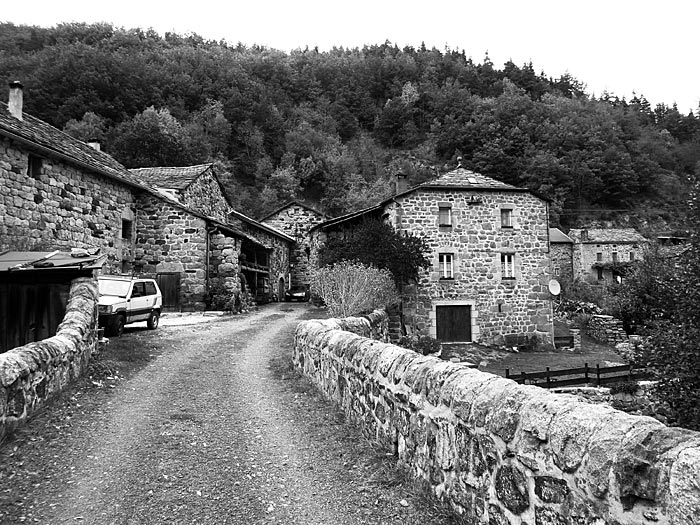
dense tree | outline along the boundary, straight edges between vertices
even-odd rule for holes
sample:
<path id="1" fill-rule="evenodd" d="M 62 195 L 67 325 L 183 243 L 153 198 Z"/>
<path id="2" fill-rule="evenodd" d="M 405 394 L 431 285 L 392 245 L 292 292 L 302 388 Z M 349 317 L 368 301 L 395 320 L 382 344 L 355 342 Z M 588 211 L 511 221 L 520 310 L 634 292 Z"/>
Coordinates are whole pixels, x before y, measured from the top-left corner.
<path id="1" fill-rule="evenodd" d="M 628 102 L 606 92 L 598 99 L 589 98 L 583 83 L 567 74 L 553 81 L 529 63 L 520 66 L 509 60 L 500 70 L 487 56 L 478 64 L 462 50 L 399 47 L 389 42 L 350 49 L 336 48 L 324 53 L 312 48 L 285 53 L 272 49 L 208 41 L 197 34 L 159 36 L 154 30 L 124 29 L 105 24 L 61 24 L 50 29 L 1 23 L 0 28 L 0 77 L 23 80 L 27 111 L 81 138 L 104 138 L 104 149 L 129 166 L 159 163 L 170 165 L 216 159 L 229 164 L 235 177 L 228 196 L 254 215 L 261 211 L 254 196 L 264 192 L 272 200 L 288 194 L 266 185 L 274 170 L 292 168 L 296 174 L 299 195 L 337 213 L 352 210 L 385 196 L 398 162 L 413 184 L 454 165 L 460 156 L 464 165 L 509 183 L 523 185 L 552 199 L 553 224 L 572 225 L 580 220 L 605 218 L 608 209 L 624 209 L 645 224 L 675 220 L 679 194 L 700 158 L 700 120 L 694 114 L 682 115 L 675 106 L 653 105 L 641 94 Z"/>
<path id="2" fill-rule="evenodd" d="M 423 238 L 410 234 L 398 232 L 388 224 L 378 219 L 366 219 L 343 236 L 329 238 L 319 253 L 320 261 L 322 266 L 331 265 L 341 261 L 355 261 L 378 268 L 389 270 L 399 286 L 418 278 L 420 270 L 430 267 L 430 262 L 427 257 L 431 250 Z"/>

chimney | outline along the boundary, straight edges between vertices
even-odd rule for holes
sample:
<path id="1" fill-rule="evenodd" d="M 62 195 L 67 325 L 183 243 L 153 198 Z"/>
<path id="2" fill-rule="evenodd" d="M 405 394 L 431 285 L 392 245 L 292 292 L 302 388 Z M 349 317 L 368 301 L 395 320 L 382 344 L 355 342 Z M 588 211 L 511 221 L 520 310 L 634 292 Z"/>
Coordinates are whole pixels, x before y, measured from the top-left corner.
<path id="1" fill-rule="evenodd" d="M 581 241 L 585 242 L 589 240 L 588 234 L 588 230 L 586 229 L 582 229 L 581 232 Z"/>
<path id="2" fill-rule="evenodd" d="M 99 139 L 90 139 L 86 142 L 90 147 L 97 151 L 101 151 L 101 143 Z"/>
<path id="3" fill-rule="evenodd" d="M 408 182 L 407 177 L 405 174 L 398 172 L 395 177 L 396 187 L 396 194 L 404 193 L 408 188 Z"/>
<path id="4" fill-rule="evenodd" d="M 19 120 L 23 120 L 23 87 L 20 81 L 14 81 L 9 84 L 10 89 L 9 94 L 8 108 L 11 115 Z"/>

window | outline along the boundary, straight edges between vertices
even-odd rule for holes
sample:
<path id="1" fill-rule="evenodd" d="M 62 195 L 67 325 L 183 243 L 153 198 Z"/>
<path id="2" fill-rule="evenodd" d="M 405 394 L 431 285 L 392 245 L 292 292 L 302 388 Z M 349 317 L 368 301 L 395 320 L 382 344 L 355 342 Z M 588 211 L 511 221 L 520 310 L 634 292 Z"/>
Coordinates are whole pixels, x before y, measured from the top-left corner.
<path id="1" fill-rule="evenodd" d="M 39 157 L 32 155 L 28 155 L 28 168 L 27 173 L 30 177 L 35 178 L 39 178 L 41 174 L 43 165 L 43 160 Z"/>
<path id="2" fill-rule="evenodd" d="M 155 284 L 151 282 L 145 282 L 145 294 L 148 295 L 156 295 L 157 293 L 155 286 Z"/>
<path id="3" fill-rule="evenodd" d="M 449 206 L 439 206 L 439 226 L 444 227 L 452 227 L 452 208 Z"/>
<path id="4" fill-rule="evenodd" d="M 612 257 L 613 263 L 617 263 L 618 261 L 618 252 L 612 252 Z"/>
<path id="5" fill-rule="evenodd" d="M 501 254 L 501 259 L 502 279 L 515 279 L 515 254 Z"/>
<path id="6" fill-rule="evenodd" d="M 560 267 L 556 266 L 555 268 L 554 266 L 554 275 L 556 276 L 560 276 Z"/>
<path id="7" fill-rule="evenodd" d="M 513 228 L 513 209 L 501 209 L 500 214 L 501 212 L 501 228 Z"/>
<path id="8" fill-rule="evenodd" d="M 629 261 L 631 262 L 635 261 L 635 252 L 631 251 L 629 253 Z"/>
<path id="9" fill-rule="evenodd" d="M 440 279 L 454 279 L 453 258 L 453 254 L 447 253 L 439 253 L 439 269 Z"/>
<path id="10" fill-rule="evenodd" d="M 122 233 L 121 237 L 124 239 L 131 239 L 132 237 L 132 221 L 126 219 L 122 219 Z"/>
<path id="11" fill-rule="evenodd" d="M 598 280 L 604 280 L 603 268 L 599 267 L 598 269 L 597 267 L 597 276 Z"/>
<path id="12" fill-rule="evenodd" d="M 597 252 L 596 255 L 596 261 L 601 262 L 602 262 L 602 252 Z"/>

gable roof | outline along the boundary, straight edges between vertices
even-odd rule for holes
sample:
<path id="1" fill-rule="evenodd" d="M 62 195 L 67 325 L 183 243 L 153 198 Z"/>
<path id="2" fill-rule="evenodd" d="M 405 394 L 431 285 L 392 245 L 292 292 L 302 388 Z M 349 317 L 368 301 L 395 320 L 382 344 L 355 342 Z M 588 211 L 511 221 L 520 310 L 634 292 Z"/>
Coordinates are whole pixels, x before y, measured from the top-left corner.
<path id="1" fill-rule="evenodd" d="M 280 231 L 273 227 L 255 220 L 235 210 L 232 209 L 228 211 L 228 215 L 236 218 L 248 224 L 265 231 L 271 234 L 281 238 L 286 241 L 293 243 L 297 241 L 292 237 Z"/>
<path id="2" fill-rule="evenodd" d="M 549 231 L 550 243 L 564 243 L 573 244 L 574 241 L 567 235 L 563 233 L 560 229 L 556 228 L 550 228 Z"/>
<path id="3" fill-rule="evenodd" d="M 142 183 L 121 164 L 109 155 L 96 149 L 41 120 L 26 113 L 22 115 L 21 121 L 10 114 L 7 104 L 3 102 L 0 106 L 0 134 L 5 136 L 12 140 L 22 143 L 36 150 L 43 155 L 58 157 L 63 160 L 87 170 L 95 172 L 133 187 L 152 192 L 154 191 Z"/>
<path id="4" fill-rule="evenodd" d="M 394 200 L 403 197 L 420 190 L 458 190 L 481 191 L 503 191 L 529 193 L 541 199 L 546 200 L 528 189 L 520 188 L 463 168 L 459 167 L 434 179 L 415 186 L 393 196 L 375 205 L 338 217 L 327 220 L 311 228 L 311 230 L 325 228 L 366 215 L 371 214 L 383 209 L 385 205 Z"/>
<path id="5" fill-rule="evenodd" d="M 214 165 L 210 163 L 197 165 L 181 167 L 150 167 L 129 169 L 129 171 L 140 180 L 150 185 L 162 188 L 181 190 L 185 189 L 191 184 L 200 176 Z"/>
<path id="6" fill-rule="evenodd" d="M 268 219 L 273 216 L 292 206 L 298 206 L 306 209 L 322 217 L 326 217 L 326 214 L 318 210 L 299 201 L 294 200 L 288 202 L 265 216 L 258 220 L 261 222 Z"/>
<path id="7" fill-rule="evenodd" d="M 607 228 L 603 229 L 571 229 L 568 235 L 577 242 L 584 244 L 634 244 L 647 242 L 647 239 L 640 234 L 633 228 Z"/>
<path id="8" fill-rule="evenodd" d="M 433 189 L 450 189 L 489 190 L 500 190 L 530 192 L 528 190 L 514 186 L 464 168 L 459 167 L 434 179 L 421 184 L 406 191 L 400 194 L 401 195 L 412 192 L 420 188 Z"/>

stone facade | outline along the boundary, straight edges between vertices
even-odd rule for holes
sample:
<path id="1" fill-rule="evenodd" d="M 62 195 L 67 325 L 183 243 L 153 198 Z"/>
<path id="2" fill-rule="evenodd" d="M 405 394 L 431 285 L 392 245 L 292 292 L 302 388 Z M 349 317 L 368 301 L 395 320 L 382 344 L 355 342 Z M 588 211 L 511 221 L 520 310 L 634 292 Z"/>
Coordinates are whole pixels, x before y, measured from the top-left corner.
<path id="1" fill-rule="evenodd" d="M 190 209 L 198 212 L 209 217 L 212 217 L 224 223 L 231 208 L 213 171 L 213 167 L 210 167 L 191 184 L 186 189 L 181 192 L 181 202 Z"/>
<path id="2" fill-rule="evenodd" d="M 42 341 L 28 344 L 0 354 L 0 440 L 24 422 L 36 411 L 50 399 L 54 397 L 69 383 L 83 374 L 96 347 L 97 337 L 97 281 L 92 278 L 79 278 L 72 281 L 66 312 L 62 322 L 58 327 L 56 335 Z"/>
<path id="3" fill-rule="evenodd" d="M 356 323 L 314 320 L 300 323 L 295 333 L 294 363 L 325 395 L 339 405 L 350 421 L 360 426 L 367 437 L 393 449 L 399 460 L 409 466 L 415 477 L 426 481 L 438 496 L 463 515 L 465 523 L 560 525 L 572 523 L 587 525 L 695 525 L 700 514 L 700 433 L 667 427 L 652 418 L 628 415 L 603 405 L 590 404 L 570 395 L 554 394 L 538 387 L 519 385 L 510 380 L 350 333 Z"/>
<path id="4" fill-rule="evenodd" d="M 136 245 L 134 261 L 135 273 L 156 277 L 160 273 L 180 273 L 180 304 L 183 309 L 203 310 L 205 306 L 206 286 L 206 274 L 205 267 L 207 258 L 208 242 L 207 222 L 202 218 L 191 213 L 181 207 L 162 199 L 149 195 L 143 195 L 138 198 L 137 213 Z"/>
<path id="5" fill-rule="evenodd" d="M 71 164 L 54 158 L 41 158 L 33 156 L 31 150 L 0 136 L 0 249 L 27 250 L 86 248 L 100 248 L 108 257 L 107 266 L 113 271 L 121 271 L 123 265 L 127 265 L 133 258 L 133 235 L 135 200 L 132 189 L 128 185 L 90 173 Z M 35 164 L 34 173 L 30 172 L 30 156 Z"/>
<path id="6" fill-rule="evenodd" d="M 311 274 L 313 267 L 311 257 L 312 251 L 310 230 L 327 218 L 321 213 L 300 203 L 294 202 L 288 204 L 264 218 L 260 221 L 294 238 L 296 242 L 292 248 L 290 266 L 291 281 L 288 285 L 308 285 L 311 281 Z"/>

